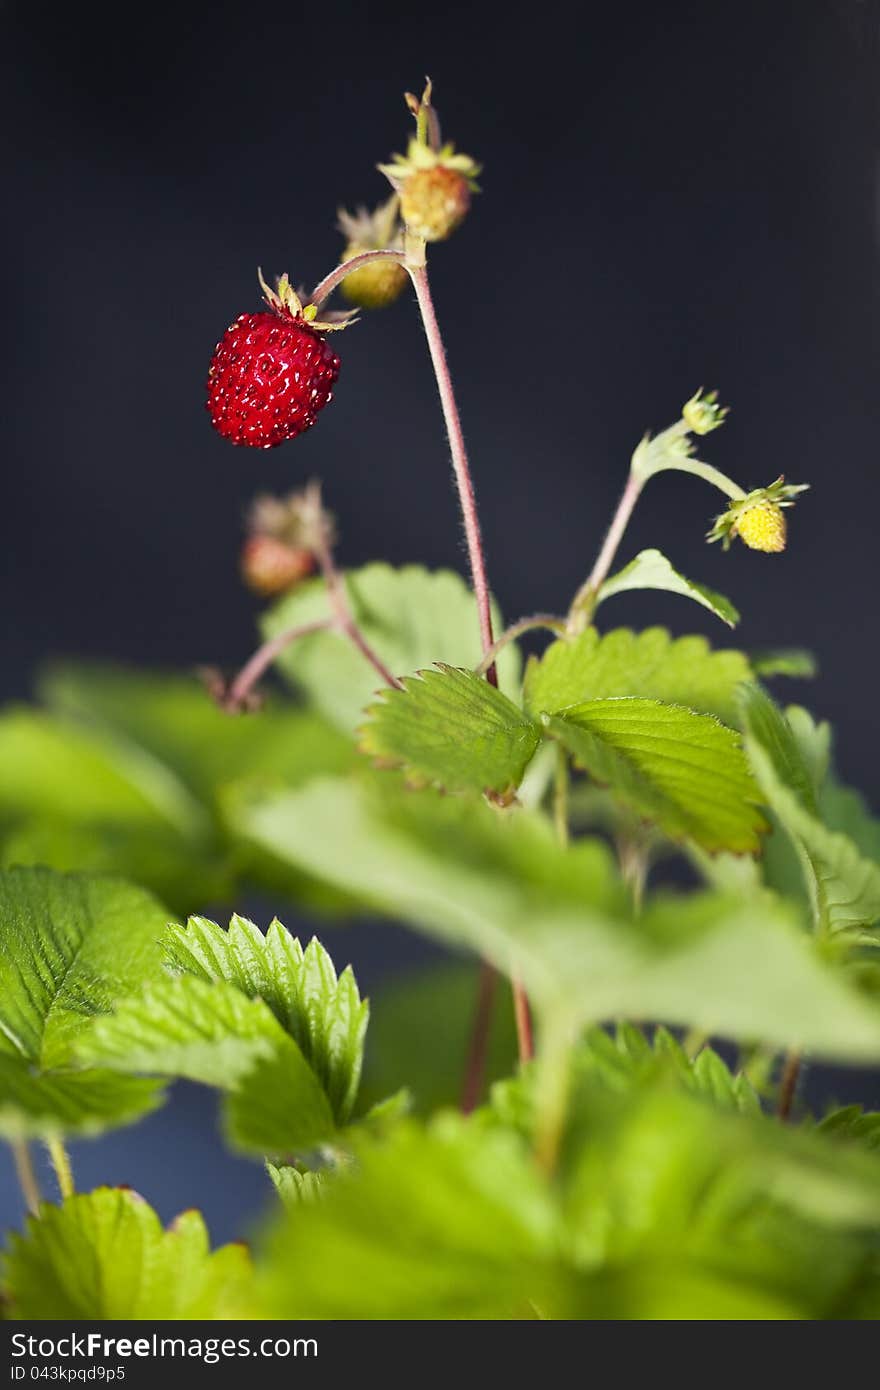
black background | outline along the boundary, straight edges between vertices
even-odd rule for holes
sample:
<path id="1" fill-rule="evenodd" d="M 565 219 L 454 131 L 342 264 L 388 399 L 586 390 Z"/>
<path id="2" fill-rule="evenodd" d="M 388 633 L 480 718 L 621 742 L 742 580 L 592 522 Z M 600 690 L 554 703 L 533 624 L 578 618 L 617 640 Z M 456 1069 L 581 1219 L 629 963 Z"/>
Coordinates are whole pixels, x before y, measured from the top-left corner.
<path id="1" fill-rule="evenodd" d="M 345 563 L 375 559 L 465 565 L 435 390 L 414 306 L 405 301 L 345 334 L 337 396 L 310 435 L 271 453 L 234 450 L 211 432 L 202 402 L 212 344 L 237 312 L 258 307 L 255 266 L 313 284 L 337 259 L 336 204 L 378 200 L 388 190 L 373 165 L 404 144 L 409 124 L 399 94 L 431 71 L 446 135 L 485 162 L 484 192 L 462 232 L 431 256 L 433 282 L 476 474 L 491 579 L 507 615 L 564 606 L 588 569 L 640 433 L 670 423 L 698 384 L 717 385 L 734 408 L 726 428 L 705 441 L 704 455 L 750 487 L 784 474 L 814 487 L 792 515 L 790 548 L 782 558 L 706 547 L 702 538 L 719 496 L 694 479 L 671 476 L 649 485 L 624 551 L 658 544 L 686 573 L 728 594 L 745 615 L 737 640 L 747 647 L 802 644 L 820 655 L 820 681 L 786 690 L 835 722 L 841 771 L 880 806 L 875 595 L 880 487 L 878 376 L 878 119 L 880 12 L 873 0 L 488 6 L 200 3 L 103 8 L 8 1 L 0 6 L 3 173 L 3 484 L 0 549 L 6 573 L 0 680 L 4 697 L 26 697 L 42 661 L 72 655 L 177 665 L 240 662 L 253 642 L 253 606 L 236 577 L 243 508 L 256 489 L 287 489 L 317 474 L 339 519 Z M 232 1234 L 263 1181 L 256 1169 L 215 1158 L 202 1101 L 188 1100 L 140 1131 L 83 1150 L 82 1176 L 135 1179 L 164 1211 L 202 1196 L 220 1235 Z M 608 619 L 727 636 L 711 617 L 675 598 L 624 596 Z"/>

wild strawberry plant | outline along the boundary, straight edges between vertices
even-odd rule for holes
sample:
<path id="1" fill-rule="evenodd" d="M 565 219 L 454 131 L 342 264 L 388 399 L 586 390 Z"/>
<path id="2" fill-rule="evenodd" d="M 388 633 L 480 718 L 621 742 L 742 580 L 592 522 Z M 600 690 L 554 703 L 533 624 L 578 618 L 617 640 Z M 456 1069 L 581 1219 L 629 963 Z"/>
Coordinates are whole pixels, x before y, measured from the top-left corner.
<path id="1" fill-rule="evenodd" d="M 714 392 L 692 394 L 670 426 L 636 444 L 619 504 L 591 570 L 566 606 L 505 625 L 489 589 L 471 471 L 429 283 L 426 249 L 461 226 L 476 190 L 477 164 L 442 141 L 430 91 L 406 99 L 417 124 L 406 154 L 381 167 L 393 194 L 373 212 L 341 213 L 344 258 L 309 295 L 284 276 L 224 332 L 209 367 L 208 412 L 221 437 L 248 448 L 283 446 L 317 423 L 340 374 L 350 313 L 327 308 L 333 290 L 365 309 L 383 308 L 412 285 L 439 391 L 469 550 L 470 576 L 376 563 L 341 570 L 334 525 L 316 484 L 255 499 L 241 558 L 243 580 L 264 600 L 260 647 L 231 680 L 67 667 L 47 673 L 38 707 L 8 710 L 0 722 L 3 875 L 0 879 L 0 1131 L 12 1147 L 30 1216 L 8 1243 L 2 1279 L 9 1318 L 870 1318 L 880 1313 L 880 1118 L 855 1107 L 813 1115 L 797 1090 L 806 1062 L 880 1062 L 880 824 L 834 770 L 830 729 L 799 706 L 781 709 L 764 683 L 812 672 L 807 654 L 711 646 L 703 637 L 609 627 L 609 600 L 636 588 L 680 594 L 733 630 L 740 617 L 730 599 L 683 575 L 659 548 L 624 554 L 626 526 L 644 488 L 665 473 L 687 473 L 725 497 L 708 538 L 778 554 L 799 483 L 743 487 L 702 458 L 726 415 Z M 218 1091 L 225 1142 L 266 1165 L 267 1217 L 252 1246 L 212 1250 L 202 1219 L 191 1211 L 166 1230 L 145 1199 L 119 1187 L 77 1192 L 67 1141 L 142 1120 L 181 1077 Z M 372 1019 L 350 968 L 338 971 L 317 939 L 303 945 L 281 923 L 204 917 L 206 904 L 239 901 L 253 893 L 331 917 L 385 914 L 451 948 L 448 963 L 379 995 Z M 677 857 L 697 885 L 687 892 L 657 886 L 657 866 Z M 37 1148 L 47 1147 L 59 1191 L 41 1192 Z M 271 667 L 289 682 L 290 696 L 258 694 Z"/>

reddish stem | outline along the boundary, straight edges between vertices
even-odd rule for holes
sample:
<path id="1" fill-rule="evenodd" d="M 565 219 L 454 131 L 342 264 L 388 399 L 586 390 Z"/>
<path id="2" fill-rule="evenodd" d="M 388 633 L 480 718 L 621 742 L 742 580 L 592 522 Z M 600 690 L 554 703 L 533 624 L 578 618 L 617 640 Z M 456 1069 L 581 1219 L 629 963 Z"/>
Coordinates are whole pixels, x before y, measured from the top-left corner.
<path id="1" fill-rule="evenodd" d="M 315 540 L 314 552 L 327 584 L 328 596 L 337 624 L 376 671 L 386 684 L 395 688 L 402 688 L 401 682 L 393 675 L 366 639 L 355 619 L 350 607 L 344 579 L 337 567 L 326 535 L 322 535 Z"/>
<path id="2" fill-rule="evenodd" d="M 403 264 L 406 255 L 402 251 L 381 249 L 363 252 L 342 263 L 321 280 L 314 290 L 308 302 L 319 308 L 333 291 L 349 274 L 365 265 L 378 260 L 393 260 Z"/>
<path id="3" fill-rule="evenodd" d="M 228 711 L 235 712 L 243 706 L 252 690 L 268 668 L 285 648 L 300 638 L 317 631 L 328 629 L 332 624 L 330 619 L 322 619 L 289 628 L 262 644 L 242 668 L 231 685 L 223 703 Z"/>
<path id="4" fill-rule="evenodd" d="M 512 983 L 513 999 L 519 1058 L 521 1063 L 532 1060 L 534 1056 L 534 1040 L 531 1010 L 528 996 L 520 980 L 513 974 Z"/>
<path id="5" fill-rule="evenodd" d="M 469 1114 L 476 1108 L 484 1088 L 491 1018 L 498 977 L 494 967 L 484 960 L 480 968 L 477 998 L 468 1050 L 461 1100 L 462 1113 Z"/>
<path id="6" fill-rule="evenodd" d="M 466 537 L 473 588 L 477 604 L 483 653 L 488 652 L 494 641 L 489 588 L 476 500 L 461 423 L 444 346 L 431 295 L 426 267 L 407 265 L 415 291 L 432 360 L 446 426 Z M 485 671 L 490 684 L 497 685 L 497 673 L 494 663 Z"/>

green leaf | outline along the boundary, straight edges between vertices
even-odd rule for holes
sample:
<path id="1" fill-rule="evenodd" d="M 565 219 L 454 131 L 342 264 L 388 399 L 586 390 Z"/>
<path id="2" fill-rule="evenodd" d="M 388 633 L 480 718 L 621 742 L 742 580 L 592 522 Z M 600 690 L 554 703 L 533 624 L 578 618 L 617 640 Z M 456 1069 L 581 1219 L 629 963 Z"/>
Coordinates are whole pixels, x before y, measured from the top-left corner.
<path id="1" fill-rule="evenodd" d="M 619 697 L 640 697 L 680 705 L 701 713 L 714 714 L 727 724 L 737 723 L 736 689 L 751 673 L 746 656 L 735 650 L 712 651 L 703 637 L 689 636 L 673 641 L 666 629 L 652 628 L 639 633 L 619 628 L 602 637 L 592 628 L 576 637 L 555 640 L 539 659 L 529 659 L 524 686 L 525 705 L 535 716 L 558 713 L 568 706 L 591 700 Z"/>
<path id="2" fill-rule="evenodd" d="M 665 591 L 688 597 L 711 611 L 731 628 L 740 622 L 740 613 L 729 600 L 707 587 L 686 578 L 674 568 L 668 559 L 658 549 L 648 549 L 641 552 L 621 570 L 607 579 L 601 586 L 597 595 L 597 603 L 622 592 L 648 589 Z"/>
<path id="3" fill-rule="evenodd" d="M 880 1153 L 880 1112 L 865 1112 L 860 1105 L 850 1105 L 835 1110 L 826 1115 L 817 1126 L 817 1131 L 837 1139 L 852 1142 L 872 1152 Z"/>
<path id="4" fill-rule="evenodd" d="M 99 1017 L 112 1009 L 115 1001 L 160 971 L 159 940 L 166 916 L 156 900 L 124 881 L 57 874 L 45 869 L 17 869 L 0 874 L 0 1134 L 20 1138 L 66 1133 L 94 1134 L 115 1124 L 128 1123 L 155 1107 L 159 1096 L 153 1083 L 125 1080 L 98 1071 L 74 1073 L 76 1042 L 91 1031 Z"/>
<path id="5" fill-rule="evenodd" d="M 75 871 L 123 876 L 146 887 L 164 901 L 172 902 L 178 907 L 208 900 L 227 900 L 233 895 L 235 879 L 231 854 L 204 842 L 186 838 L 169 826 L 130 825 L 120 821 L 88 825 L 46 817 L 36 817 L 17 822 L 0 843 L 0 868 L 23 866 L 46 866 L 61 872 Z"/>
<path id="6" fill-rule="evenodd" d="M 285 1032 L 266 1003 L 251 998 L 221 979 L 211 982 L 188 975 L 151 984 L 139 995 L 123 1000 L 113 1015 L 97 1021 L 78 1049 L 82 1061 L 126 1073 L 141 1073 L 188 1079 L 229 1092 L 225 1113 L 229 1137 L 237 1147 L 256 1153 L 292 1151 L 303 1152 L 331 1137 L 335 1129 L 329 1103 L 322 1086 L 293 1038 Z"/>
<path id="7" fill-rule="evenodd" d="M 473 594 L 458 574 L 443 570 L 432 572 L 416 565 L 395 569 L 383 563 L 373 563 L 345 575 L 351 607 L 364 635 L 394 675 L 403 677 L 437 662 L 468 668 L 475 668 L 483 656 Z M 336 633 L 319 631 L 298 641 L 281 654 L 278 667 L 308 694 L 311 703 L 346 733 L 356 728 L 379 683 L 378 676 L 346 638 Z M 316 579 L 303 585 L 272 607 L 262 618 L 262 634 L 269 639 L 290 628 L 326 616 L 328 608 L 323 580 Z M 516 694 L 520 660 L 514 644 L 509 644 L 497 659 L 501 689 Z M 503 625 L 496 609 L 495 626 L 499 632 Z"/>
<path id="8" fill-rule="evenodd" d="M 710 1101 L 720 1108 L 749 1113 L 759 1113 L 761 1103 L 746 1076 L 740 1072 L 734 1073 L 712 1047 L 703 1046 L 694 1057 L 689 1056 L 671 1033 L 664 1028 L 657 1029 L 649 1042 L 641 1031 L 626 1024 L 619 1024 L 612 1035 L 603 1029 L 590 1029 L 574 1054 L 574 1070 L 578 1080 L 600 1076 L 606 1083 L 624 1091 L 638 1088 L 653 1079 L 671 1077 L 687 1092 Z"/>
<path id="9" fill-rule="evenodd" d="M 544 721 L 547 729 L 595 779 L 609 787 L 616 797 L 639 816 L 657 823 L 670 838 L 690 840 L 707 851 L 757 852 L 766 823 L 756 808 L 759 795 L 735 733 L 710 716 L 653 700 L 614 697 L 575 705 Z"/>
<path id="10" fill-rule="evenodd" d="M 215 704 L 200 681 L 191 676 L 112 667 L 65 666 L 53 668 L 41 681 L 41 694 L 53 708 L 85 730 L 109 733 L 169 767 L 198 799 L 208 807 L 215 804 L 219 790 L 242 777 L 267 780 L 274 784 L 302 785 L 314 775 L 344 772 L 354 761 L 350 741 L 318 716 L 270 698 L 257 714 L 230 717 Z"/>
<path id="11" fill-rule="evenodd" d="M 540 730 L 503 694 L 475 673 L 440 664 L 438 670 L 425 670 L 403 680 L 403 689 L 384 690 L 366 712 L 366 721 L 360 731 L 360 748 L 383 766 L 401 768 L 410 785 L 434 785 L 451 792 L 512 792 L 519 784 L 540 740 Z"/>
<path id="12" fill-rule="evenodd" d="M 834 933 L 870 926 L 880 919 L 880 866 L 864 858 L 851 838 L 829 828 L 820 820 L 814 771 L 805 759 L 788 722 L 761 688 L 751 685 L 743 689 L 742 698 L 746 750 L 763 794 L 800 853 L 808 878 L 809 891 L 818 923 Z"/>
<path id="13" fill-rule="evenodd" d="M 470 948 L 507 974 L 515 970 L 529 989 L 539 1013 L 559 1026 L 625 1017 L 696 1027 L 714 1036 L 757 1038 L 779 1048 L 802 1047 L 830 1058 L 867 1061 L 880 1059 L 880 1010 L 868 992 L 830 962 L 803 929 L 799 914 L 768 893 L 747 896 L 710 893 L 655 897 L 640 917 L 634 917 L 606 846 L 585 838 L 563 850 L 542 816 L 519 808 L 502 814 L 482 802 L 405 791 L 384 775 L 370 779 L 315 782 L 301 791 L 271 798 L 243 814 L 240 831 L 359 896 L 364 910 L 385 912 L 453 946 Z"/>
<path id="14" fill-rule="evenodd" d="M 162 1103 L 162 1089 L 155 1081 L 119 1076 L 99 1070 L 40 1072 L 25 1058 L 0 1054 L 0 1137 L 7 1140 L 45 1139 L 67 1135 L 94 1136 L 139 1120 Z"/>
<path id="15" fill-rule="evenodd" d="M 322 1173 L 309 1171 L 303 1172 L 289 1165 L 276 1166 L 267 1162 L 267 1171 L 284 1206 L 290 1210 L 297 1210 L 303 1206 L 321 1200 L 327 1180 Z"/>
<path id="16" fill-rule="evenodd" d="M 753 651 L 748 654 L 750 664 L 755 675 L 761 678 L 780 676 L 809 679 L 818 675 L 818 666 L 815 656 L 807 650 L 782 648 Z"/>
<path id="17" fill-rule="evenodd" d="M 204 813 L 170 769 L 140 750 L 34 710 L 14 709 L 0 715 L 0 764 L 4 768 L 0 787 L 0 810 L 8 815 L 40 815 L 78 822 L 115 821 L 138 826 L 173 825 L 179 832 L 190 833 L 204 829 Z"/>
<path id="18" fill-rule="evenodd" d="M 534 1317 L 526 1302 L 555 1274 L 556 1218 L 551 1198 L 525 1150 L 510 1135 L 484 1132 L 449 1114 L 425 1130 L 408 1121 L 396 1127 L 385 1142 L 363 1141 L 357 1151 L 358 1163 L 337 1175 L 322 1201 L 293 1209 L 277 1227 L 262 1261 L 261 1308 L 267 1318 L 384 1319 L 388 1320 Z"/>
<path id="19" fill-rule="evenodd" d="M 698 1271 L 708 1275 L 697 1314 L 705 1317 L 721 1291 L 720 1317 L 739 1316 L 724 1306 L 733 1290 L 779 1303 L 777 1317 L 842 1317 L 864 1275 L 880 1230 L 880 1164 L 874 1157 L 777 1124 L 771 1118 L 724 1113 L 662 1088 L 614 1103 L 601 1094 L 584 1094 L 580 1128 L 588 1137 L 566 1176 L 564 1203 L 577 1263 L 595 1274 L 589 1297 L 595 1299 L 604 1272 L 654 1277 L 669 1269 L 674 1290 L 678 1272 L 689 1271 L 692 1288 L 699 1289 Z M 666 1305 L 666 1316 L 692 1316 L 684 1307 L 675 1314 L 676 1295 Z"/>
<path id="20" fill-rule="evenodd" d="M 369 1007 L 361 998 L 350 966 L 338 977 L 329 954 L 314 937 L 303 952 L 300 942 L 275 918 L 264 935 L 248 920 L 235 914 L 227 932 L 206 918 L 192 917 L 185 927 L 171 926 L 163 941 L 166 957 L 175 970 L 208 981 L 222 980 L 234 986 L 250 999 L 261 999 L 284 1030 L 293 1038 L 322 1083 L 338 1121 L 342 1124 L 350 1115 L 358 1089 Z"/>
<path id="21" fill-rule="evenodd" d="M 242 1245 L 229 1245 L 211 1253 L 207 1231 L 198 1211 L 186 1211 L 166 1231 L 149 1205 L 131 1190 L 106 1187 L 68 1198 L 61 1206 L 42 1205 L 38 1218 L 30 1218 L 24 1234 L 13 1234 L 5 1265 L 6 1285 L 13 1318 L 76 1321 L 110 1320 L 219 1319 L 241 1316 L 250 1290 L 252 1274 L 248 1252 Z"/>
<path id="22" fill-rule="evenodd" d="M 316 715 L 271 700 L 258 714 L 232 717 L 222 712 L 195 678 L 109 668 L 63 667 L 44 678 L 41 688 L 53 711 L 0 714 L 0 755 L 9 771 L 0 785 L 0 816 L 7 823 L 0 853 L 2 865 L 44 863 L 56 868 L 121 873 L 148 886 L 179 913 L 211 901 L 230 902 L 242 876 L 268 890 L 314 902 L 313 886 L 257 856 L 246 861 L 226 831 L 223 807 L 231 788 L 242 778 L 265 786 L 302 785 L 314 775 L 344 771 L 358 760 L 352 741 Z"/>

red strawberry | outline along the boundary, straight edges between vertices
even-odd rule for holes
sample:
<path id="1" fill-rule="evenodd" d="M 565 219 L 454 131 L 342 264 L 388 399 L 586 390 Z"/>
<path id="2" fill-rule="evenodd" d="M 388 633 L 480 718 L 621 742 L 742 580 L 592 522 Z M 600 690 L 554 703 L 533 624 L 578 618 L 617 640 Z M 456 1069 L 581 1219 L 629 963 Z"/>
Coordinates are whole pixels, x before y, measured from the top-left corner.
<path id="1" fill-rule="evenodd" d="M 323 336 L 327 329 L 341 325 L 314 323 L 314 306 L 303 307 L 285 276 L 280 280 L 277 294 L 264 285 L 269 311 L 240 315 L 224 334 L 214 351 L 209 372 L 207 408 L 216 431 L 236 445 L 268 449 L 300 434 L 314 424 L 321 409 L 330 401 L 341 363 Z"/>

